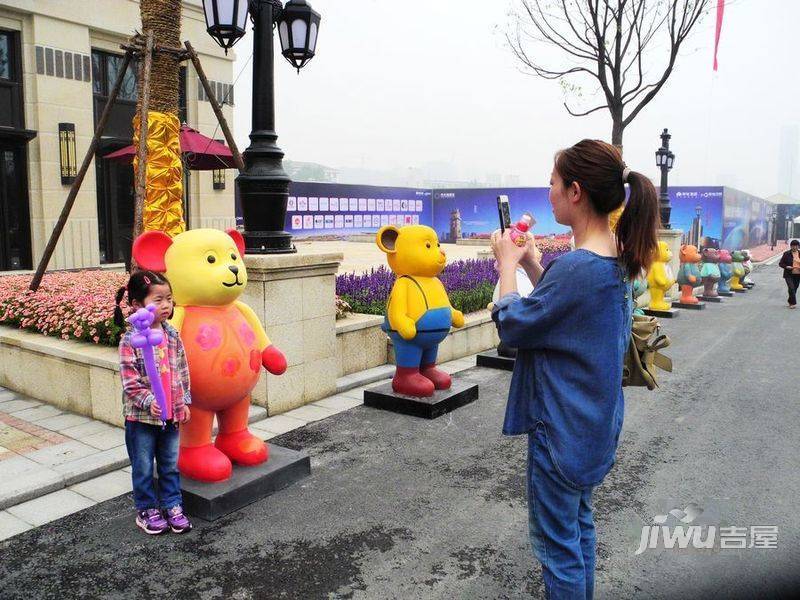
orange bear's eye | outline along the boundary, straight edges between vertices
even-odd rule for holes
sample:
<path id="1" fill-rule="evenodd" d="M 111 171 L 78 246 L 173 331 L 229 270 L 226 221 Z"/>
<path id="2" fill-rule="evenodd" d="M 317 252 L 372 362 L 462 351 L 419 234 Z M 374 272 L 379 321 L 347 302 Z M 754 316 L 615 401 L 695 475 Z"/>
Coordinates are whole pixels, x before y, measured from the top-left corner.
<path id="1" fill-rule="evenodd" d="M 213 264 L 216 260 L 216 258 L 215 257 L 210 255 L 207 258 L 208 263 Z"/>
<path id="2" fill-rule="evenodd" d="M 426 248 L 430 249 L 431 248 L 431 244 L 429 243 L 430 242 L 426 243 Z"/>

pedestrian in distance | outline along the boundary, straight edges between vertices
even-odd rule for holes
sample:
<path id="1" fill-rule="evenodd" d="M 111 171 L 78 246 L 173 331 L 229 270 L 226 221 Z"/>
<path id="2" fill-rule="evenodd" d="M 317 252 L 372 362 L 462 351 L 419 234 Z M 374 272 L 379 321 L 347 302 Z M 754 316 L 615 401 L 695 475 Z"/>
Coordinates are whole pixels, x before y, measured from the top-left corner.
<path id="1" fill-rule="evenodd" d="M 518 350 L 508 398 L 503 434 L 528 436 L 527 483 L 530 539 L 534 555 L 541 563 L 546 597 L 554 599 L 591 599 L 594 594 L 596 538 L 592 504 L 592 490 L 601 483 L 614 464 L 624 414 L 623 359 L 629 345 L 632 323 L 632 280 L 649 267 L 657 247 L 658 197 L 649 178 L 626 167 L 617 148 L 599 140 L 585 140 L 556 154 L 549 195 L 555 220 L 573 230 L 576 249 L 558 258 L 543 269 L 535 253 L 530 235 L 526 246 L 518 247 L 507 232 L 492 234 L 492 246 L 500 271 L 500 296 L 491 313 L 503 343 Z M 516 269 L 520 265 L 536 287 L 527 298 L 517 292 Z M 629 184 L 629 198 L 613 232 L 608 215 L 625 203 L 625 184 Z"/>
<path id="2" fill-rule="evenodd" d="M 800 286 L 800 241 L 795 239 L 791 241 L 789 250 L 784 253 L 779 263 L 779 265 L 783 272 L 783 276 L 786 282 L 788 290 L 788 305 L 790 309 L 795 309 L 797 304 L 797 291 Z"/>

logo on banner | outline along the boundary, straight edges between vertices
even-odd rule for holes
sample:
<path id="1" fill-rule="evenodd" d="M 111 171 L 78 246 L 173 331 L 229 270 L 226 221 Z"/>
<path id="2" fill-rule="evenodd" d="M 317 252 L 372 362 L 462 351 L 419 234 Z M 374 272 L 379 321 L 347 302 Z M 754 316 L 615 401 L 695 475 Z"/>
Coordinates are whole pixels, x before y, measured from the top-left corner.
<path id="1" fill-rule="evenodd" d="M 313 215 L 305 215 L 303 218 L 303 228 L 306 229 L 313 229 L 314 224 L 314 220 Z"/>
<path id="2" fill-rule="evenodd" d="M 303 219 L 301 215 L 293 215 L 292 218 L 291 223 L 292 229 L 297 230 L 299 230 L 303 228 Z"/>
<path id="3" fill-rule="evenodd" d="M 296 201 L 296 197 L 291 196 L 288 198 L 287 207 L 287 211 L 293 212 L 296 211 L 297 202 Z"/>

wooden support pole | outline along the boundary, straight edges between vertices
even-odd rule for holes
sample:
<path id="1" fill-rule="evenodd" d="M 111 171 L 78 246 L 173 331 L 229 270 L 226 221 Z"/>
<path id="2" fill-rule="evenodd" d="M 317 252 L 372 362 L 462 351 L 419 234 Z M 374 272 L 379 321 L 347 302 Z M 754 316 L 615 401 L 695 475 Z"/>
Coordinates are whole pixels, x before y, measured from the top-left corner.
<path id="1" fill-rule="evenodd" d="M 85 176 L 94 157 L 101 137 L 107 123 L 113 105 L 120 89 L 132 56 L 131 52 L 126 52 L 116 79 L 108 98 L 81 166 L 71 187 L 61 213 L 52 232 L 29 289 L 34 292 L 38 290 L 45 272 L 70 213 Z"/>
<path id="2" fill-rule="evenodd" d="M 151 70 L 153 49 L 153 31 L 148 31 L 146 40 L 144 58 L 141 69 L 142 86 L 140 90 L 142 94 L 139 113 L 140 125 L 137 153 L 138 160 L 135 184 L 135 201 L 133 235 L 134 241 L 141 234 L 143 227 L 143 209 L 146 198 L 146 177 L 147 155 L 148 120 Z"/>
<path id="3" fill-rule="evenodd" d="M 228 145 L 231 150 L 236 167 L 240 172 L 244 170 L 244 162 L 219 104 L 216 99 L 214 92 L 207 79 L 197 54 L 189 41 L 184 42 L 187 49 L 189 57 L 193 64 L 220 125 Z"/>

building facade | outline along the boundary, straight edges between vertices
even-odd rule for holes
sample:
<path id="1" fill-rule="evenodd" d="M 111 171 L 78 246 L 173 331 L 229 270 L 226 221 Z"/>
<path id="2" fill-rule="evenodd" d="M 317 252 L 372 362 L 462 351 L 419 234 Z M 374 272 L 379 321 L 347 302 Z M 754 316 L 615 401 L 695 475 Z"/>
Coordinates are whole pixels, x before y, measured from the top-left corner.
<path id="1" fill-rule="evenodd" d="M 62 148 L 70 148 L 74 138 L 74 164 L 80 167 L 121 64 L 123 51 L 119 48 L 141 25 L 138 0 L 0 0 L 0 271 L 35 269 L 66 200 L 74 170 L 63 172 Z M 103 156 L 132 143 L 132 123 L 137 100 L 138 66 L 130 66 L 93 160 L 49 266 L 53 270 L 123 263 L 129 257 L 133 217 L 134 179 L 132 165 L 105 160 Z M 185 208 L 187 227 L 234 227 L 234 171 L 227 170 L 222 179 L 211 171 L 188 172 L 185 176 Z M 181 39 L 191 39 L 219 100 L 228 98 L 222 108 L 227 120 L 232 123 L 234 53 L 225 54 L 206 33 L 201 0 L 184 0 Z M 190 61 L 181 68 L 180 119 L 209 137 L 222 138 L 214 113 Z"/>

